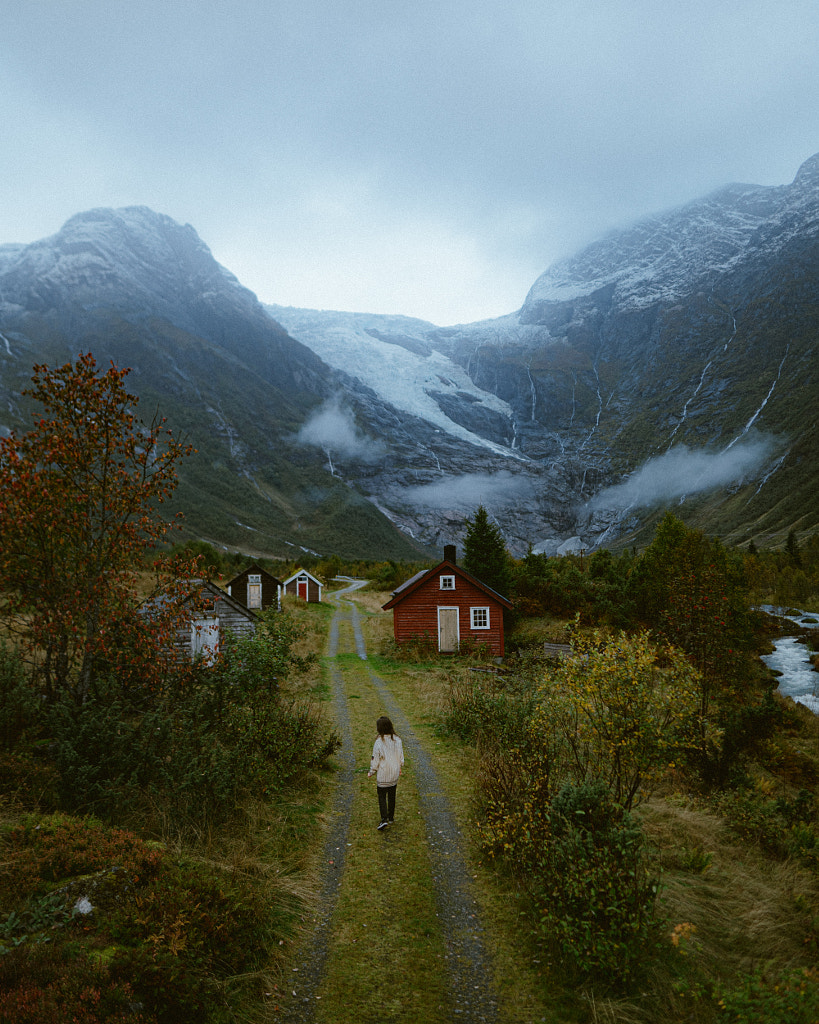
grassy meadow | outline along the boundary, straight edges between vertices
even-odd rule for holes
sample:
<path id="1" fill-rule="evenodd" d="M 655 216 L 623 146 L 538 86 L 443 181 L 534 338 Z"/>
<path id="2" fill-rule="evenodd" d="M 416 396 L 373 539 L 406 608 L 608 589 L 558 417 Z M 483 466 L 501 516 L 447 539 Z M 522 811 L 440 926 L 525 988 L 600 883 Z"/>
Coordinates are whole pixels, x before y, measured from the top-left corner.
<path id="1" fill-rule="evenodd" d="M 498 769 L 538 771 L 536 763 L 510 757 L 518 736 L 523 748 L 534 700 L 562 678 L 554 662 L 537 654 L 543 642 L 565 642 L 578 636 L 576 617 L 545 611 L 520 618 L 510 633 L 510 654 L 501 668 L 475 654 L 460 660 L 398 650 L 392 642 L 391 616 L 380 611 L 390 592 L 364 589 L 354 595 L 368 652 L 367 663 L 355 656 L 348 631 L 331 665 L 326 646 L 334 606 L 286 600 L 284 613 L 294 629 L 290 655 L 303 664 L 279 682 L 277 701 L 286 709 L 308 708 L 318 744 L 336 728 L 331 669 L 341 673 L 357 760 L 346 867 L 330 925 L 328 958 L 313 1010 L 317 1022 L 448 1020 L 444 940 L 430 880 L 430 859 L 411 762 L 399 786 L 397 826 L 393 834 L 378 834 L 375 790 L 365 771 L 382 703 L 369 675 L 371 668 L 390 688 L 429 757 L 464 835 L 465 853 L 489 948 L 501 1024 L 684 1022 L 815 1023 L 819 993 L 819 840 L 815 803 L 819 778 L 819 717 L 774 696 L 774 725 L 745 747 L 723 784 L 706 784 L 690 765 L 670 764 L 630 812 L 644 843 L 641 862 L 657 884 L 644 941 L 627 984 L 613 973 L 583 972 L 568 964 L 550 930 L 552 908 L 529 868 L 542 853 L 508 832 L 521 858 L 503 856 L 487 839 Z M 68 809 L 42 723 L 22 699 L 7 650 L 1 673 L 5 705 L 0 802 L 0 1019 L 37 1023 L 64 1020 L 62 1008 L 69 1005 L 87 1021 L 277 1021 L 287 1000 L 300 950 L 321 914 L 322 851 L 338 781 L 333 752 L 277 781 L 263 774 L 244 789 L 231 814 L 219 815 L 176 804 L 155 784 L 123 786 L 119 811 L 88 810 L 76 798 Z M 74 780 L 92 779 L 88 765 L 63 760 L 61 770 L 85 771 Z M 772 684 L 762 671 L 747 683 L 762 692 Z M 512 791 L 505 821 L 522 811 Z M 385 997 L 372 1000 L 374 970 Z M 83 913 L 82 896 L 95 908 Z"/>

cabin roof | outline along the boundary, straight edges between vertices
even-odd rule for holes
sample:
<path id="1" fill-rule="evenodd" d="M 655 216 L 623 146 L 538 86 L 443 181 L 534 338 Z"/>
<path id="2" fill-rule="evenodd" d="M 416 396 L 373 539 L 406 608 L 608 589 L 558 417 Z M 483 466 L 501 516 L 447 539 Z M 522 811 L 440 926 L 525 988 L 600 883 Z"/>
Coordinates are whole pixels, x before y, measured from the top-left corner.
<path id="1" fill-rule="evenodd" d="M 256 563 L 252 563 L 233 577 L 227 582 L 226 586 L 230 586 L 241 578 L 251 573 L 259 575 L 276 584 L 281 586 L 281 580 L 262 568 Z"/>
<path id="2" fill-rule="evenodd" d="M 308 571 L 300 568 L 284 581 L 283 584 L 285 586 L 298 578 L 302 576 L 306 576 L 319 586 L 321 587 L 325 586 L 319 580 Z"/>
<path id="3" fill-rule="evenodd" d="M 195 596 L 201 596 L 203 592 L 208 592 L 217 600 L 223 601 L 236 612 L 250 619 L 256 620 L 257 616 L 255 611 L 244 606 L 220 587 L 208 580 L 202 579 L 191 579 L 189 588 L 179 602 L 184 605 L 192 601 Z M 145 614 L 150 614 L 152 610 L 165 608 L 172 599 L 167 593 L 161 593 L 143 602 L 140 611 Z"/>
<path id="4" fill-rule="evenodd" d="M 429 579 L 445 570 L 451 574 L 460 576 L 495 599 L 506 608 L 512 608 L 511 601 L 453 562 L 446 559 L 433 568 L 419 572 L 399 586 L 392 594 L 391 600 L 382 606 L 382 610 L 387 610 L 394 607 L 413 593 L 425 582 Z"/>

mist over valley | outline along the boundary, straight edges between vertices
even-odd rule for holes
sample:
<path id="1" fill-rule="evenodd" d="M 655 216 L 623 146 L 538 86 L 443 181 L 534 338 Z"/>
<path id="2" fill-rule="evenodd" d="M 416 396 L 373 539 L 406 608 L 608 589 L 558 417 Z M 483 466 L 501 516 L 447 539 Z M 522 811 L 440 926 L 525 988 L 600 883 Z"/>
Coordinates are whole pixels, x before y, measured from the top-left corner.
<path id="1" fill-rule="evenodd" d="M 194 229 L 144 207 L 93 210 L 71 218 L 56 235 L 28 245 L 0 245 L 0 430 L 22 430 L 30 410 L 22 396 L 35 363 L 63 363 L 83 351 L 132 369 L 128 383 L 149 409 L 159 407 L 173 429 L 189 435 L 198 453 L 183 470 L 175 505 L 186 513 L 186 532 L 221 545 L 285 558 L 300 550 L 373 558 L 426 556 L 462 538 L 465 521 L 481 503 L 501 529 L 511 553 L 641 544 L 665 508 L 730 543 L 780 544 L 788 531 L 816 529 L 816 377 L 819 156 L 805 162 L 790 186 L 733 186 L 608 236 L 545 271 L 515 311 L 495 320 L 443 327 L 410 317 L 265 306 L 212 256 Z"/>

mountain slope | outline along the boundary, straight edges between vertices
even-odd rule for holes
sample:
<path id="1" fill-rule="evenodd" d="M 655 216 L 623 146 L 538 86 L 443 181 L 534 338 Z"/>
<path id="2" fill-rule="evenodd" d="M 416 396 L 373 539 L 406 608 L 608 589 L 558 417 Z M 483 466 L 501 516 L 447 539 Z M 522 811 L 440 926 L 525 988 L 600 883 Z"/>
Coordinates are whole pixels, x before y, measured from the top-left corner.
<path id="1" fill-rule="evenodd" d="M 410 336 L 415 359 L 430 366 L 445 356 L 465 371 L 483 407 L 500 398 L 505 422 L 501 434 L 473 425 L 486 438 L 501 442 L 516 458 L 512 483 L 503 494 L 486 487 L 512 550 L 525 550 L 524 538 L 548 551 L 575 537 L 575 546 L 620 545 L 644 538 L 663 508 L 670 505 L 694 523 L 733 542 L 779 543 L 790 528 L 811 532 L 817 528 L 816 343 L 819 332 L 819 158 L 807 160 L 790 186 L 735 185 L 606 237 L 550 268 L 535 282 L 519 312 L 493 321 L 447 328 L 366 317 L 370 364 L 389 359 L 387 348 L 399 333 Z M 360 336 L 363 322 L 357 315 L 284 310 L 275 309 L 291 332 L 329 360 L 345 358 L 331 338 Z"/>
<path id="2" fill-rule="evenodd" d="M 9 430 L 26 424 L 27 408 L 19 393 L 28 383 L 34 362 L 61 363 L 88 349 L 100 362 L 132 367 L 127 386 L 140 396 L 143 416 L 158 406 L 176 433 L 185 433 L 199 451 L 183 468 L 175 505 L 187 513 L 187 533 L 260 553 L 297 556 L 300 549 L 378 557 L 415 557 L 419 550 L 366 499 L 327 472 L 320 451 L 294 442 L 306 416 L 340 386 L 331 369 L 270 319 L 252 294 L 216 262 L 195 232 L 144 208 L 96 210 L 72 218 L 55 237 L 27 246 L 0 247 L 0 391 L 5 395 L 3 425 Z"/>
<path id="3" fill-rule="evenodd" d="M 133 368 L 129 382 L 149 411 L 158 405 L 176 431 L 187 431 L 200 453 L 183 471 L 178 498 L 191 534 L 250 551 L 283 555 L 305 549 L 367 557 L 413 557 L 463 537 L 465 520 L 481 502 L 502 528 L 508 547 L 517 554 L 642 543 L 665 507 L 730 542 L 779 543 L 791 528 L 803 533 L 819 529 L 816 383 L 819 328 L 819 155 L 807 161 L 789 186 L 735 185 L 601 239 L 541 274 L 518 311 L 498 319 L 444 328 L 407 317 L 263 307 L 212 255 L 193 230 L 143 208 L 91 211 L 72 218 L 56 236 L 28 246 L 0 245 L 0 428 L 19 428 L 28 413 L 20 395 L 35 362 L 60 363 L 82 350 Z"/>

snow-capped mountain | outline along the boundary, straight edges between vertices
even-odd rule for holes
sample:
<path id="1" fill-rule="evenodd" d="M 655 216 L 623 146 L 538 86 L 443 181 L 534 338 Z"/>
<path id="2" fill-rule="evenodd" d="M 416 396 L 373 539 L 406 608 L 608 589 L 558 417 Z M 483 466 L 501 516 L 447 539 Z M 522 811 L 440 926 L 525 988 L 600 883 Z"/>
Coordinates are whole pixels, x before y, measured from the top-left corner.
<path id="1" fill-rule="evenodd" d="M 305 549 L 377 557 L 404 557 L 458 540 L 479 501 L 495 516 L 513 553 L 638 542 L 666 506 L 727 541 L 778 542 L 790 528 L 810 532 L 819 525 L 816 390 L 819 317 L 819 156 L 807 160 L 790 186 L 736 185 L 603 238 L 541 274 L 518 311 L 494 320 L 444 328 L 407 317 L 263 307 L 211 254 L 194 230 L 144 208 L 96 210 L 73 217 L 55 236 L 27 246 L 0 245 L 0 431 L 24 426 L 27 410 L 22 395 L 34 363 L 63 361 L 85 350 L 133 369 L 128 386 L 190 436 L 200 453 L 183 475 L 178 502 L 194 535 L 263 553 L 286 554 Z"/>
<path id="2" fill-rule="evenodd" d="M 734 540 L 753 537 L 764 542 L 782 531 L 781 492 L 785 488 L 796 508 L 807 485 L 794 466 L 804 463 L 805 432 L 814 422 L 812 390 L 816 361 L 817 233 L 819 229 L 819 155 L 803 163 L 792 185 L 773 187 L 732 184 L 704 198 L 609 235 L 548 269 L 534 284 L 518 312 L 496 320 L 442 329 L 409 319 L 274 308 L 273 314 L 297 337 L 334 365 L 346 368 L 383 396 L 401 390 L 393 350 L 405 346 L 406 401 L 423 417 L 430 380 L 442 356 L 463 369 L 477 393 L 476 407 L 490 409 L 492 396 L 504 402 L 501 434 L 471 427 L 524 460 L 504 494 L 484 488 L 512 548 L 519 550 L 525 539 L 550 551 L 573 539 L 580 546 L 621 542 L 664 505 L 672 504 Z M 805 529 L 818 518 L 809 508 L 793 520 Z"/>
<path id="3" fill-rule="evenodd" d="M 371 502 L 326 471 L 324 453 L 295 439 L 307 415 L 344 387 L 328 366 L 269 318 L 254 295 L 217 263 L 193 229 L 143 207 L 120 210 L 95 210 L 75 216 L 54 236 L 28 246 L 10 245 L 0 247 L 0 432 L 27 427 L 29 406 L 23 394 L 35 363 L 60 365 L 83 351 L 93 351 L 99 365 L 115 364 L 132 368 L 126 386 L 140 397 L 142 413 L 149 419 L 158 407 L 175 433 L 186 435 L 198 452 L 183 467 L 175 506 L 185 512 L 188 534 L 255 552 L 296 556 L 302 549 L 365 556 L 371 549 L 386 557 L 415 557 L 419 548 L 397 530 Z M 345 382 L 351 396 L 356 394 L 356 382 Z"/>
<path id="4" fill-rule="evenodd" d="M 675 210 L 649 218 L 625 230 L 610 233 L 573 256 L 556 263 L 536 280 L 523 305 L 529 311 L 543 304 L 572 301 L 606 289 L 612 289 L 612 299 L 622 309 L 643 308 L 656 302 L 670 302 L 686 296 L 695 288 L 725 274 L 746 259 L 750 249 L 766 251 L 771 257 L 792 237 L 812 230 L 819 215 L 819 154 L 804 163 L 791 186 L 772 187 L 733 184 Z"/>

